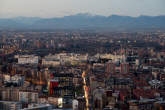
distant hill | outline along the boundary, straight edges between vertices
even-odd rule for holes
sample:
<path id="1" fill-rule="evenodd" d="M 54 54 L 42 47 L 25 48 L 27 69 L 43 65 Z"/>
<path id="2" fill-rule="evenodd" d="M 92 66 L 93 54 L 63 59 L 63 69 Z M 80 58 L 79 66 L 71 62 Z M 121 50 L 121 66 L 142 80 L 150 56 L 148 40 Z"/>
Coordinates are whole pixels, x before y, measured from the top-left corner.
<path id="1" fill-rule="evenodd" d="M 137 17 L 123 16 L 114 15 L 106 17 L 106 16 L 93 15 L 87 14 L 77 14 L 75 15 L 67 16 L 60 18 L 47 18 L 27 17 L 21 17 L 4 19 L 0 19 L 0 29 L 103 29 L 118 30 L 122 30 L 145 29 L 165 29 L 165 16 L 141 16 Z"/>

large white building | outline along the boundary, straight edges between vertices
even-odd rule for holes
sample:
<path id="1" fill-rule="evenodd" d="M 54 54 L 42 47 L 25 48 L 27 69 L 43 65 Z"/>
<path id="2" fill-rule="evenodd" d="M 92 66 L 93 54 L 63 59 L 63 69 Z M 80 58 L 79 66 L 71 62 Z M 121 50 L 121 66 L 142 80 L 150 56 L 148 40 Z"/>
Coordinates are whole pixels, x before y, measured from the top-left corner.
<path id="1" fill-rule="evenodd" d="M 79 54 L 71 53 L 60 53 L 58 54 L 45 56 L 42 60 L 42 65 L 59 66 L 58 65 L 70 64 L 79 63 L 87 61 L 88 57 L 88 54 L 83 55 Z"/>
<path id="2" fill-rule="evenodd" d="M 39 60 L 39 56 L 31 55 L 15 55 L 15 58 L 19 59 L 18 60 L 18 64 L 38 64 Z"/>
<path id="3" fill-rule="evenodd" d="M 43 60 L 42 58 L 42 64 L 44 65 L 55 66 L 59 66 L 60 65 L 60 61 L 55 59 L 44 58 Z"/>

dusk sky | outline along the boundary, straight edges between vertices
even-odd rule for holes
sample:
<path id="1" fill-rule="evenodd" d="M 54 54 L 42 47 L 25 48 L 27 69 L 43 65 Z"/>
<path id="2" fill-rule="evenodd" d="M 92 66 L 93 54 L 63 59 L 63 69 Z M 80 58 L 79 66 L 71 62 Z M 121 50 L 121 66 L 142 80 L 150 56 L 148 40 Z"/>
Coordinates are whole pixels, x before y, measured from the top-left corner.
<path id="1" fill-rule="evenodd" d="M 161 15 L 165 15 L 165 0 L 0 0 L 0 17 L 15 17 L 19 16 L 34 17 L 42 17 L 46 18 L 53 17 L 59 17 L 76 14 L 79 13 L 88 13 L 96 15 L 102 15 L 109 16 L 114 14 L 119 15 L 135 16 L 144 15 L 154 16 Z"/>

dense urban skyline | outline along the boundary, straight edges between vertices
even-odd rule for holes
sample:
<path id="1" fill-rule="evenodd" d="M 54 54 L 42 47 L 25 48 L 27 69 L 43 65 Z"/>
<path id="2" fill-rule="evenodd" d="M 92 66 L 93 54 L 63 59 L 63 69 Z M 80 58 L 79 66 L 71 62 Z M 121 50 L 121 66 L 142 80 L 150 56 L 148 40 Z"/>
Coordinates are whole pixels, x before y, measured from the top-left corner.
<path id="1" fill-rule="evenodd" d="M 32 0 L 0 0 L 0 110 L 165 110 L 165 6 L 164 8 L 165 0 Z"/>
<path id="2" fill-rule="evenodd" d="M 101 1 L 95 0 L 44 0 L 46 1 L 40 0 L 11 0 L 1 0 L 0 3 L 0 17 L 15 17 L 19 16 L 34 17 L 42 17 L 46 18 L 55 17 L 59 17 L 76 14 L 79 13 L 90 13 L 96 15 L 102 15 L 107 16 L 115 14 L 120 15 L 134 16 L 147 15 L 152 16 L 165 15 L 165 6 L 164 8 L 165 1 L 163 0 L 114 0 L 99 0 Z"/>

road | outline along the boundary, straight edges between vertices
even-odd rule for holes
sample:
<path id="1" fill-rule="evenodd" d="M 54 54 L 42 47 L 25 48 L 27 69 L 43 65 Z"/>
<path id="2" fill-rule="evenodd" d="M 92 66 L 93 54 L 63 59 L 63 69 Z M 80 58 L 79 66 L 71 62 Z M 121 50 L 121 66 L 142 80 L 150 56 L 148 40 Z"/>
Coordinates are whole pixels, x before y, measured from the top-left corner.
<path id="1" fill-rule="evenodd" d="M 84 86 L 83 87 L 84 91 L 84 95 L 86 102 L 86 110 L 89 110 L 89 87 L 87 85 L 86 80 L 85 76 L 86 78 L 86 73 L 84 71 L 82 74 L 83 82 Z"/>

